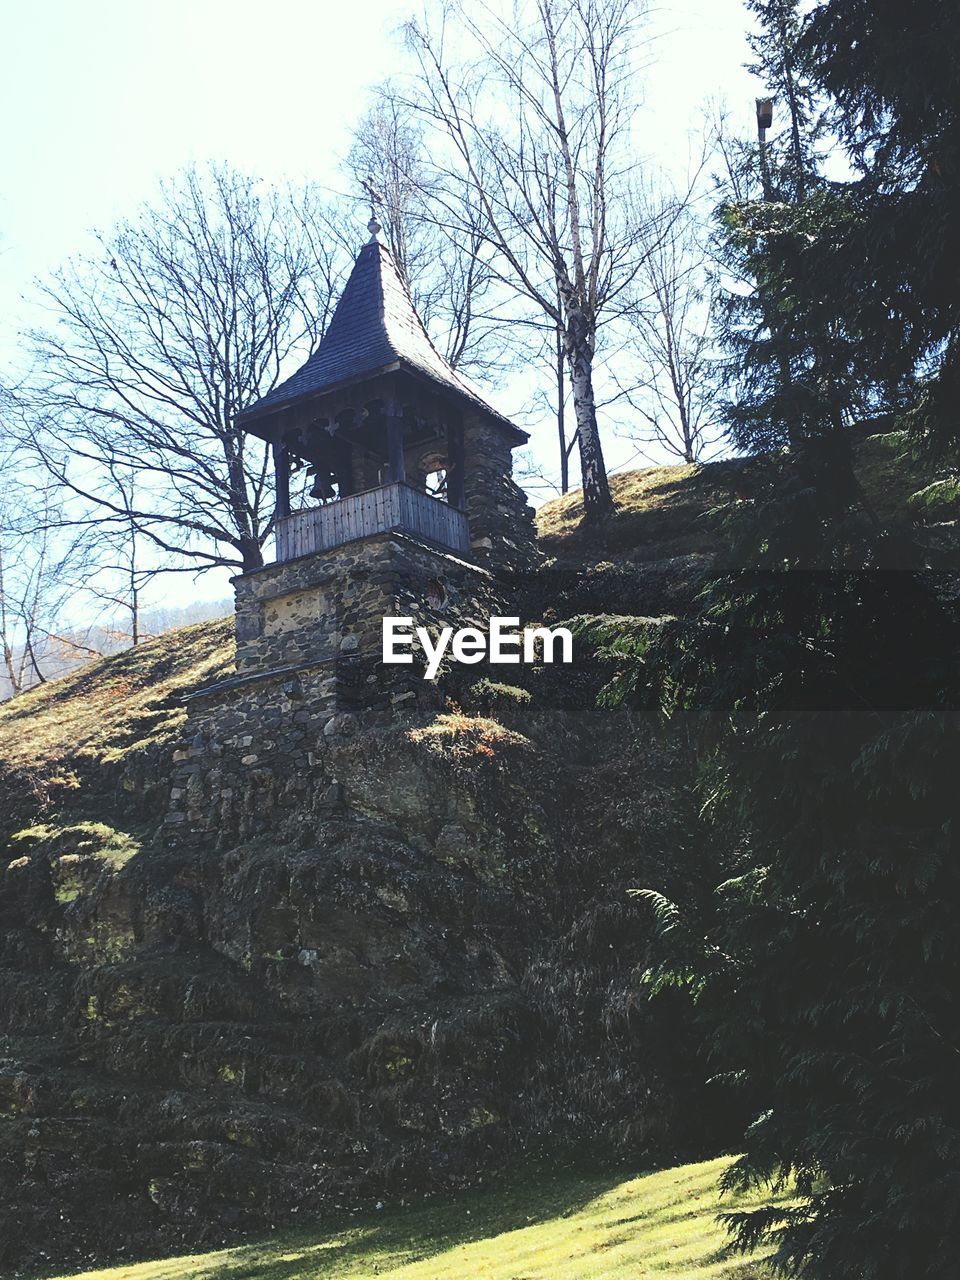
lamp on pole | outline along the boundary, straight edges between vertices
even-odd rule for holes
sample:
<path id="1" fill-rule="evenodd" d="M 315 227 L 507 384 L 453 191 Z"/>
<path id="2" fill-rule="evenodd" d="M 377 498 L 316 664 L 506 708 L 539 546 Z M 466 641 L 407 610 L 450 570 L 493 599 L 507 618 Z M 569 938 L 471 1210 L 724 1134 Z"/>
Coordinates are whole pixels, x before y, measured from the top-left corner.
<path id="1" fill-rule="evenodd" d="M 773 104 L 773 98 L 757 98 L 756 103 L 756 112 L 762 187 L 765 201 L 770 201 L 772 197 L 770 177 L 766 145 L 767 130 L 772 126 Z"/>

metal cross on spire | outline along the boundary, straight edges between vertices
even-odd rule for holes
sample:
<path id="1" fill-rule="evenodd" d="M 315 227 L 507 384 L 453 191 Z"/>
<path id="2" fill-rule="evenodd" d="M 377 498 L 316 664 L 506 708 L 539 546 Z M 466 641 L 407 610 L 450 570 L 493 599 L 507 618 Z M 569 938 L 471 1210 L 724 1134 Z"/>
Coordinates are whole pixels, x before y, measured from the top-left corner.
<path id="1" fill-rule="evenodd" d="M 383 198 L 375 186 L 372 177 L 368 175 L 361 184 L 370 202 L 371 216 L 367 228 L 371 236 L 371 242 L 377 242 L 382 226 L 377 216 L 377 205 L 382 204 Z"/>

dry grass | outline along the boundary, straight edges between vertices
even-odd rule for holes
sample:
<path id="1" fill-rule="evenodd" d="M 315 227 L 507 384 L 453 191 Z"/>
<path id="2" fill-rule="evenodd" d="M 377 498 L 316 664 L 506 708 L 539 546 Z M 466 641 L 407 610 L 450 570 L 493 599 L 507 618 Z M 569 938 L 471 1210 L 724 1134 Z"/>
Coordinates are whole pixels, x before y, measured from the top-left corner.
<path id="1" fill-rule="evenodd" d="M 139 646 L 95 662 L 60 679 L 43 684 L 0 706 L 0 768 L 53 770 L 62 762 L 84 757 L 101 764 L 115 760 L 131 749 L 177 736 L 186 716 L 180 698 L 192 688 L 220 679 L 232 669 L 234 653 L 232 618 L 197 624 L 170 632 Z"/>
<path id="2" fill-rule="evenodd" d="M 530 746 L 529 739 L 505 727 L 493 719 L 466 715 L 458 711 L 439 715 L 428 725 L 408 731 L 407 736 L 410 741 L 437 754 L 460 760 L 482 757 L 492 758 L 505 748 Z"/>
<path id="3" fill-rule="evenodd" d="M 507 1188 L 464 1195 L 451 1203 L 364 1214 L 325 1232 L 313 1229 L 234 1249 L 85 1273 L 84 1280 L 366 1280 L 387 1275 L 402 1280 L 629 1280 L 645 1276 L 684 1280 L 760 1280 L 767 1274 L 760 1261 L 743 1261 L 727 1252 L 725 1232 L 716 1220 L 717 1210 L 757 1202 L 755 1198 L 719 1201 L 716 1182 L 727 1161 L 721 1159 L 675 1168 L 630 1179 L 535 1171 Z"/>
<path id="4" fill-rule="evenodd" d="M 692 465 L 665 466 L 618 473 L 609 478 L 617 512 L 600 532 L 582 529 L 582 491 L 576 490 L 541 507 L 537 513 L 538 537 L 548 553 L 596 558 L 620 556 L 637 561 L 648 561 L 681 555 L 706 553 L 716 549 L 717 530 L 713 515 L 716 509 L 737 500 L 751 464 L 737 461 L 700 466 Z"/>
<path id="5" fill-rule="evenodd" d="M 553 554 L 586 558 L 618 557 L 640 562 L 716 551 L 724 533 L 723 520 L 735 519 L 739 502 L 751 496 L 764 467 L 764 460 L 734 459 L 702 465 L 677 465 L 622 472 L 611 476 L 611 488 L 618 511 L 600 533 L 582 529 L 582 493 L 579 489 L 544 505 L 537 512 L 538 534 L 545 549 Z M 939 474 L 931 461 L 920 456 L 904 431 L 862 437 L 855 445 L 854 466 L 869 502 L 882 521 L 923 511 L 919 493 L 929 485 L 953 504 L 957 476 Z"/>

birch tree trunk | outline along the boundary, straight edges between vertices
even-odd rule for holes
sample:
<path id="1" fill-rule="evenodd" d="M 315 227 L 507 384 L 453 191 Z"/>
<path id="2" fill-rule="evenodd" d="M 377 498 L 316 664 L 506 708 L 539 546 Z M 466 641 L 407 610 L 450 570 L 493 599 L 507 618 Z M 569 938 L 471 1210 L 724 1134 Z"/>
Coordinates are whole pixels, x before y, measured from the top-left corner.
<path id="1" fill-rule="evenodd" d="M 637 166 L 631 133 L 636 75 L 635 29 L 646 8 L 642 0 L 519 0 L 511 9 L 497 0 L 450 0 L 433 22 L 407 24 L 408 41 L 420 64 L 416 96 L 408 104 L 437 135 L 431 154 L 435 191 L 448 191 L 442 214 L 458 226 L 457 197 L 464 188 L 474 193 L 483 213 L 482 226 L 504 284 L 539 308 L 559 333 L 571 388 L 587 523 L 600 524 L 614 511 L 598 423 L 594 379 L 598 337 L 603 322 L 624 314 L 626 297 L 644 261 L 648 214 L 636 177 Z M 562 483 L 567 481 L 564 433 L 558 411 Z M 457 39 L 447 39 L 456 19 Z"/>
<path id="2" fill-rule="evenodd" d="M 574 309 L 569 315 L 564 330 L 565 351 L 570 375 L 584 498 L 584 519 L 587 524 L 596 525 L 603 523 L 613 512 L 614 507 L 605 466 L 597 419 L 593 380 L 594 348 L 589 326 L 583 316 Z"/>

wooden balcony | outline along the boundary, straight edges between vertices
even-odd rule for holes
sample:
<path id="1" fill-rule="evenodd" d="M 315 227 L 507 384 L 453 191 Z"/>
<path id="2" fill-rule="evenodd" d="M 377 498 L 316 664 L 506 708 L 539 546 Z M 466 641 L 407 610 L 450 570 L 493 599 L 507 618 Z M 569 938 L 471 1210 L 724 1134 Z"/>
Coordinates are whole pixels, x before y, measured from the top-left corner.
<path id="1" fill-rule="evenodd" d="M 330 549 L 356 539 L 379 533 L 400 530 L 451 550 L 462 552 L 470 549 L 467 516 L 461 511 L 403 482 L 395 482 L 349 496 L 322 506 L 304 509 L 278 519 L 276 526 L 276 560 L 280 563 L 305 555 Z"/>

